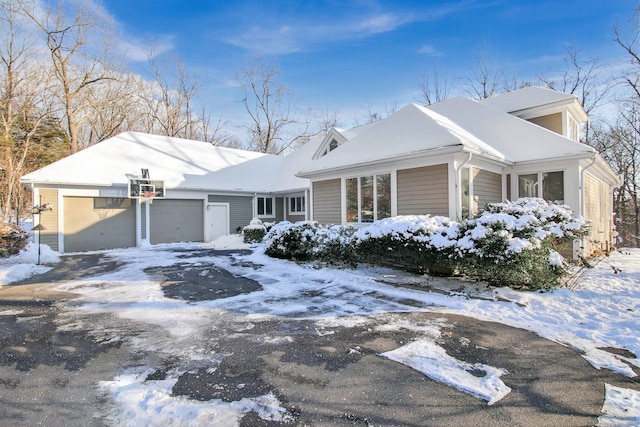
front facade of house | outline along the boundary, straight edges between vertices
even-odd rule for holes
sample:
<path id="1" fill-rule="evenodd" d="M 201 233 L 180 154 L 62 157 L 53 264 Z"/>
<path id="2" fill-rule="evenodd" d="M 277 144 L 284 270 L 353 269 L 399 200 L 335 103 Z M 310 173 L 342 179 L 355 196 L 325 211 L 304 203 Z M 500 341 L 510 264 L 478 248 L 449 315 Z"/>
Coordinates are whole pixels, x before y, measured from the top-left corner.
<path id="1" fill-rule="evenodd" d="M 575 251 L 586 255 L 610 248 L 613 239 L 612 190 L 620 181 L 592 148 L 578 142 L 579 125 L 588 119 L 575 97 L 540 88 L 526 88 L 480 102 L 458 97 L 425 108 L 411 104 L 383 120 L 348 130 L 333 129 L 322 139 L 313 140 L 288 156 L 274 156 L 216 147 L 206 143 L 127 132 L 23 177 L 22 181 L 33 188 L 35 204 L 51 203 L 53 209 L 36 218 L 45 227 L 40 240 L 63 253 L 184 241 L 210 241 L 224 234 L 234 233 L 257 217 L 265 221 L 315 220 L 321 223 L 360 226 L 391 216 L 417 214 L 442 215 L 457 219 L 474 215 L 488 203 L 533 196 L 564 203 L 593 223 L 590 237 L 575 244 Z M 139 177 L 141 168 L 146 168 L 153 179 L 162 180 L 165 194 L 151 203 L 129 195 L 127 184 L 132 177 Z"/>
<path id="2" fill-rule="evenodd" d="M 411 105 L 400 110 L 390 117 L 360 129 L 350 130 L 349 139 L 339 136 L 339 129 L 328 135 L 317 151 L 309 168 L 300 172 L 299 176 L 311 179 L 311 219 L 321 223 L 360 226 L 390 216 L 420 214 L 440 215 L 458 219 L 475 215 L 488 203 L 527 197 L 536 197 L 569 205 L 573 211 L 592 222 L 590 237 L 574 243 L 574 255 L 587 255 L 610 249 L 615 237 L 612 220 L 612 191 L 619 183 L 618 178 L 593 149 L 578 142 L 578 126 L 588 119 L 575 97 L 540 88 L 527 88 L 480 102 L 457 97 L 427 108 Z"/>

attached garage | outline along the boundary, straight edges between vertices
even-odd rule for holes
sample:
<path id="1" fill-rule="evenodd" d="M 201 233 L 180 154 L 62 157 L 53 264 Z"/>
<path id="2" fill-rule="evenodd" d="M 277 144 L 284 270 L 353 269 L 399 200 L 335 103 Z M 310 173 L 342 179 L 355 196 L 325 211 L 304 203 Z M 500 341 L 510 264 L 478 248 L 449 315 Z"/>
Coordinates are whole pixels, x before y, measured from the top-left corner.
<path id="1" fill-rule="evenodd" d="M 64 252 L 87 251 L 131 247 L 136 246 L 135 206 L 131 199 L 123 198 L 91 197 L 64 197 Z"/>
<path id="2" fill-rule="evenodd" d="M 151 244 L 182 242 L 190 241 L 193 242 L 200 242 L 204 241 L 204 200 L 166 199 L 156 199 L 150 206 L 150 240 Z"/>

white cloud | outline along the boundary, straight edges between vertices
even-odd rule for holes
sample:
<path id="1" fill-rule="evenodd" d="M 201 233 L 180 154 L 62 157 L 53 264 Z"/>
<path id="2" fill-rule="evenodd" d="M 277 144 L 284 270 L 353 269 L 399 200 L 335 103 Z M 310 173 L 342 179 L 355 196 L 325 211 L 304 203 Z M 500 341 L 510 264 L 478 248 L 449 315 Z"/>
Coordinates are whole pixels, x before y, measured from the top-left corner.
<path id="1" fill-rule="evenodd" d="M 424 45 L 418 49 L 417 52 L 418 54 L 422 54 L 436 57 L 443 56 L 443 53 L 437 50 L 437 49 L 430 45 Z"/>

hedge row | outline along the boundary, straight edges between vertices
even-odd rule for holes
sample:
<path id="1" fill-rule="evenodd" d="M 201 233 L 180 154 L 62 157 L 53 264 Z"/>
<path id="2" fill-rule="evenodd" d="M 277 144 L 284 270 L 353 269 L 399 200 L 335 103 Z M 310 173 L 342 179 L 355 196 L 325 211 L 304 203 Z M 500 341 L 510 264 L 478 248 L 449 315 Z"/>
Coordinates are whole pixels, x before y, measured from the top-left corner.
<path id="1" fill-rule="evenodd" d="M 567 206 L 550 204 L 541 199 L 525 198 L 513 202 L 489 204 L 477 217 L 459 222 L 438 216 L 402 216 L 380 220 L 367 227 L 356 230 L 340 226 L 325 227 L 313 222 L 299 222 L 294 224 L 284 221 L 273 226 L 264 236 L 266 255 L 305 262 L 311 260 L 354 266 L 359 262 L 379 264 L 401 264 L 410 270 L 439 275 L 457 272 L 492 285 L 528 289 L 543 289 L 557 286 L 571 267 L 555 249 L 588 232 L 588 225 L 581 217 L 575 216 Z"/>

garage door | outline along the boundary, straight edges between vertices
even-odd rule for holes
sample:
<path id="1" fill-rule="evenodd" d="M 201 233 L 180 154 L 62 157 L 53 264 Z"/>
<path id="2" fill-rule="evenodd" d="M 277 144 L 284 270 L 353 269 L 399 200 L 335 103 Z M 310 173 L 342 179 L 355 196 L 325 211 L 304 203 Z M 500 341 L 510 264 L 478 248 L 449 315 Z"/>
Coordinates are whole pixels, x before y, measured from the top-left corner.
<path id="1" fill-rule="evenodd" d="M 135 207 L 130 199 L 119 198 L 64 197 L 64 252 L 88 251 L 95 250 L 131 247 L 136 246 L 135 231 Z"/>
<path id="2" fill-rule="evenodd" d="M 150 207 L 150 242 L 153 244 L 163 243 L 184 242 L 188 241 L 199 242 L 204 241 L 204 215 L 203 200 L 155 199 Z"/>

